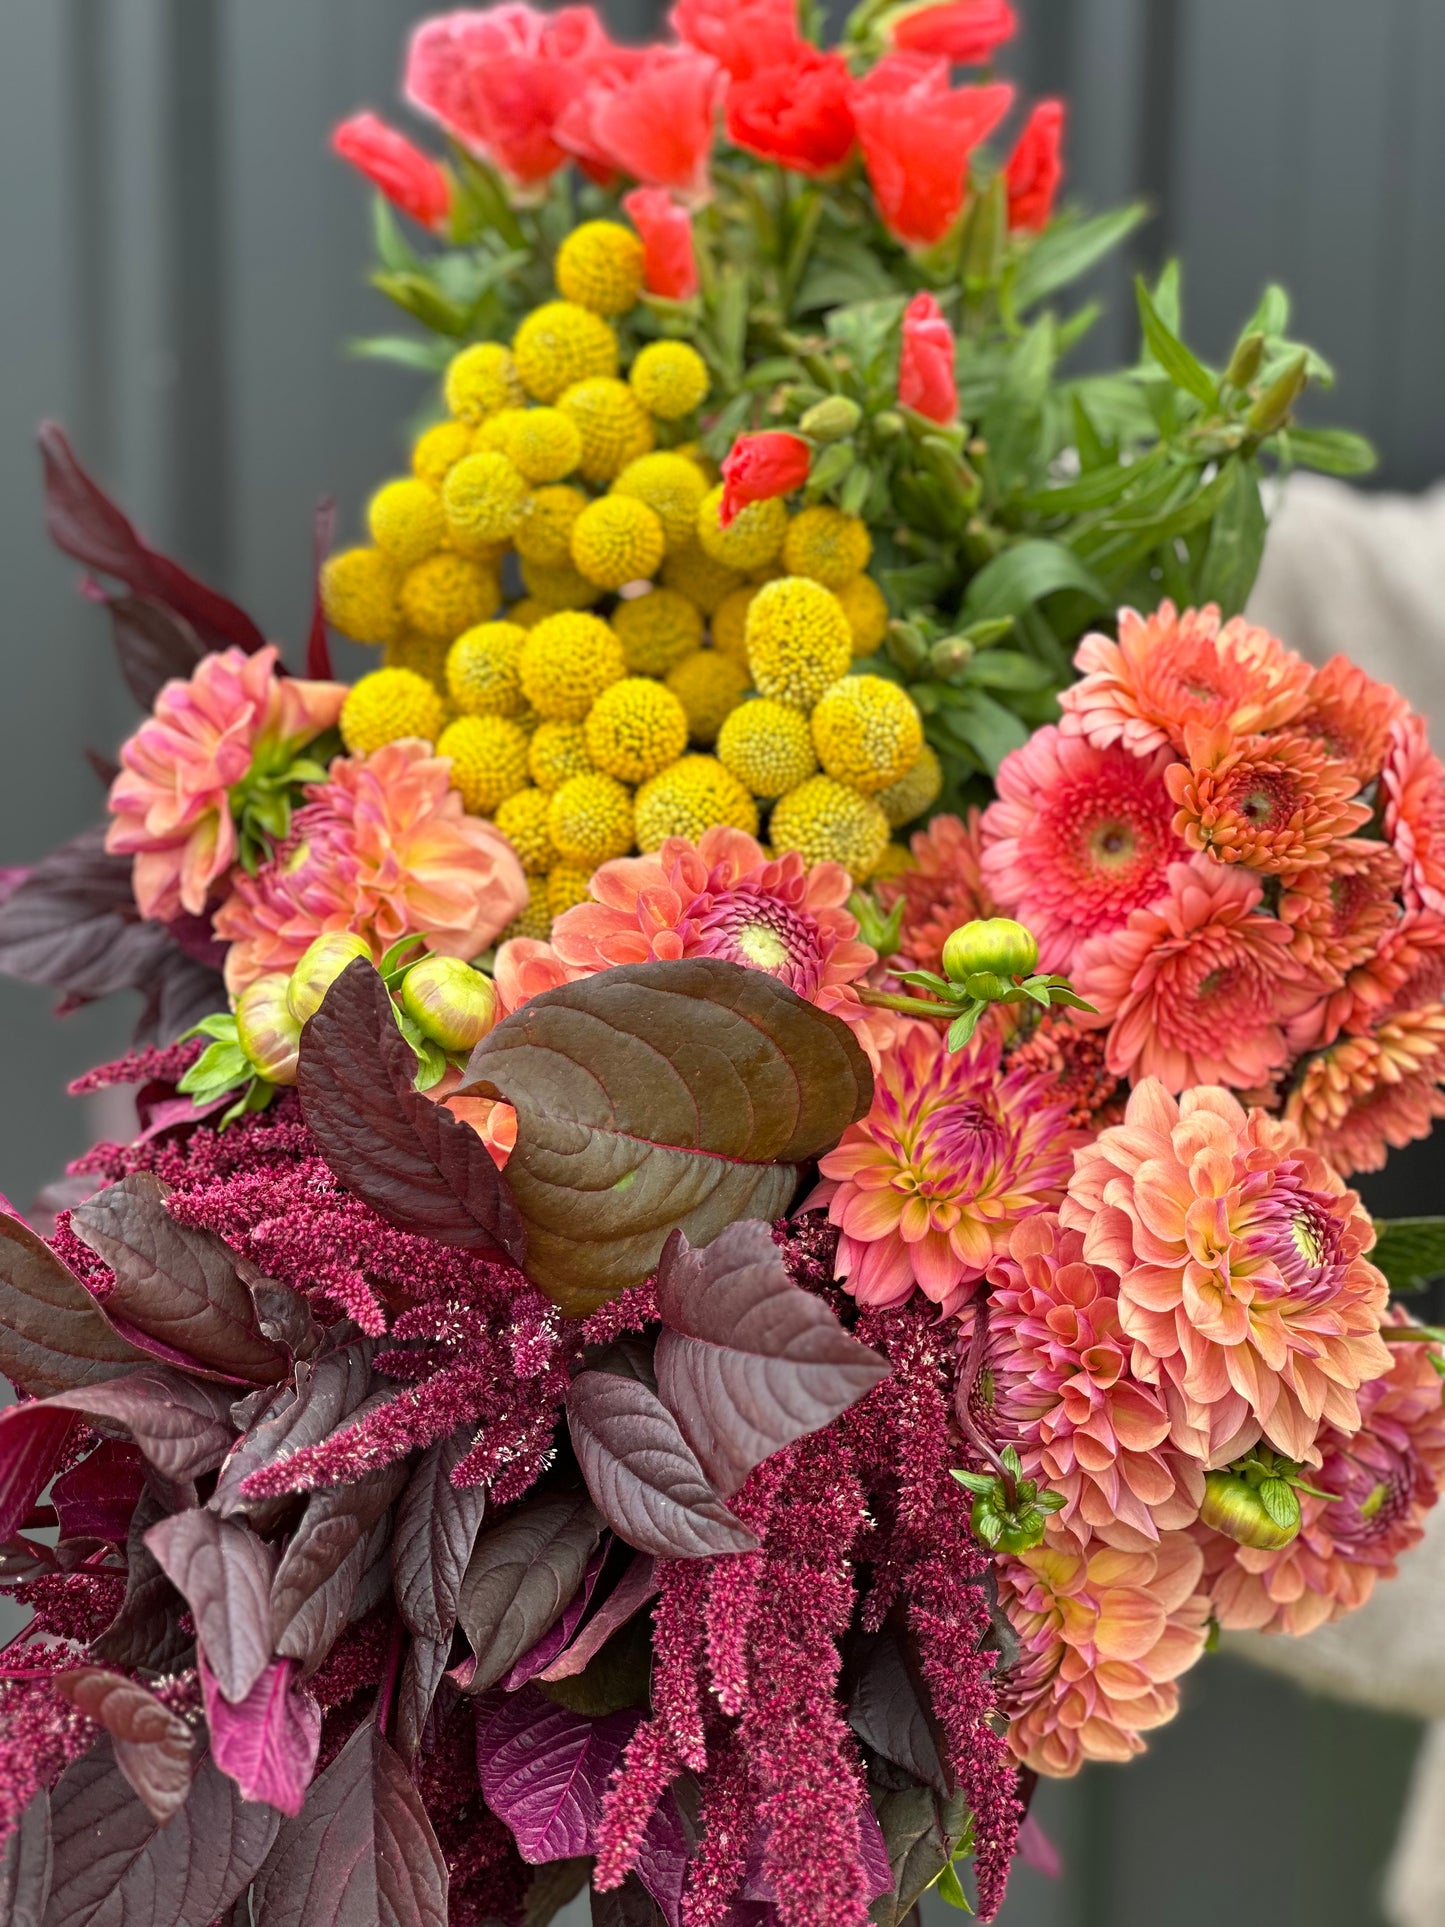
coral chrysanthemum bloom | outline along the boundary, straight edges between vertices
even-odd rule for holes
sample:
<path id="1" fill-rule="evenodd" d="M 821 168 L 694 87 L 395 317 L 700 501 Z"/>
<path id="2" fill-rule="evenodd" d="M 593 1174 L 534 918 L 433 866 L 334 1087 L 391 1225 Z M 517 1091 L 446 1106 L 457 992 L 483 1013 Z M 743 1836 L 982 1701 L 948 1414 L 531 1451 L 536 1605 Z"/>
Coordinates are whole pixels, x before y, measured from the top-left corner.
<path id="1" fill-rule="evenodd" d="M 1329 851 L 1325 862 L 1282 877 L 1278 916 L 1292 931 L 1291 947 L 1298 960 L 1313 971 L 1341 978 L 1373 956 L 1400 918 L 1398 896 L 1404 870 L 1389 846 L 1362 837 L 1340 841 Z"/>
<path id="2" fill-rule="evenodd" d="M 994 915 L 996 907 L 984 883 L 981 866 L 982 842 L 980 813 L 974 808 L 965 821 L 951 815 L 936 816 L 910 839 L 915 868 L 876 884 L 874 892 L 887 910 L 901 900 L 904 906 L 898 952 L 915 968 L 941 972 L 943 946 L 954 929 L 969 921 Z"/>
<path id="3" fill-rule="evenodd" d="M 1343 983 L 1307 1008 L 1288 1025 L 1288 1040 L 1295 1054 L 1331 1045 L 1342 1032 L 1364 1032 L 1400 1011 L 1417 1010 L 1445 999 L 1445 919 L 1428 910 L 1417 910 L 1395 917 L 1375 950 L 1346 973 Z"/>
<path id="4" fill-rule="evenodd" d="M 988 1304 L 988 1364 L 992 1374 L 992 1429 L 995 1439 L 1018 1448 L 1027 1474 L 1068 1499 L 1058 1520 L 1086 1542 L 1091 1536 L 1134 1551 L 1158 1542 L 1161 1530 L 1185 1528 L 1196 1519 L 1204 1488 L 1203 1468 L 1166 1449 L 1171 1421 L 1159 1389 L 1136 1380 L 1130 1370 L 1131 1341 L 1120 1325 L 1116 1277 L 1084 1260 L 1082 1237 L 1047 1214 L 1026 1220 L 1013 1231 L 1007 1254 L 989 1274 L 993 1289 Z"/>
<path id="5" fill-rule="evenodd" d="M 1389 752 L 1381 778 L 1386 797 L 1385 830 L 1405 867 L 1405 895 L 1408 904 L 1445 915 L 1445 768 L 1429 748 L 1424 719 L 1410 713 L 1393 724 Z"/>
<path id="6" fill-rule="evenodd" d="M 1097 1031 L 1084 1029 L 1070 1009 L 1045 1011 L 1027 1035 L 1010 1043 L 1005 1059 L 1008 1069 L 1023 1068 L 1056 1076 L 1059 1098 L 1070 1105 L 1070 1121 L 1091 1131 L 1105 1124 L 1117 1122 L 1123 1111 L 1122 1081 L 1106 1067 L 1106 1038 Z"/>
<path id="7" fill-rule="evenodd" d="M 1174 1443 L 1211 1464 L 1227 1463 L 1262 1437 L 1293 1460 L 1311 1461 L 1322 1421 L 1352 1433 L 1359 1426 L 1357 1388 L 1389 1368 L 1389 1353 L 1378 1335 L 1388 1296 L 1385 1278 L 1364 1256 L 1374 1243 L 1374 1225 L 1358 1198 L 1289 1123 L 1244 1107 L 1216 1086 L 1188 1090 L 1178 1102 L 1151 1079 L 1132 1093 L 1124 1121 L 1081 1149 L 1061 1214 L 1064 1225 L 1083 1232 L 1086 1258 L 1117 1273 L 1121 1326 L 1134 1342 L 1133 1370 L 1163 1386 L 1172 1410 Z"/>
<path id="8" fill-rule="evenodd" d="M 1131 914 L 1125 928 L 1087 940 L 1078 954 L 1074 984 L 1109 1027 L 1107 1063 L 1116 1076 L 1159 1079 L 1174 1093 L 1196 1084 L 1222 1083 L 1243 1091 L 1263 1087 L 1286 1063 L 1290 1055 L 1284 1025 L 1319 998 L 1321 985 L 1290 955 L 1288 927 L 1261 910 L 1262 889 L 1253 875 L 1202 856 L 1169 866 L 1166 897 Z"/>
<path id="9" fill-rule="evenodd" d="M 1065 736 L 1056 726 L 1045 726 L 1002 761 L 997 778 L 998 798 L 982 816 L 982 876 L 999 905 L 1028 926 L 1038 940 L 1042 970 L 1069 973 L 1086 938 L 1121 928 L 1133 910 L 1151 904 L 1168 892 L 1168 866 L 1187 854 L 1174 829 L 1174 808 L 1163 779 L 1173 759 L 1167 747 L 1140 758 L 1117 744 L 1103 749 L 1081 737 Z"/>
<path id="10" fill-rule="evenodd" d="M 1318 741 L 1328 756 L 1346 764 L 1360 789 L 1379 777 L 1390 743 L 1392 725 L 1406 712 L 1406 703 L 1393 688 L 1373 680 L 1346 657 L 1338 654 L 1313 674 L 1305 706 L 1292 721 L 1290 729 Z"/>
<path id="11" fill-rule="evenodd" d="M 1074 659 L 1082 679 L 1060 694 L 1064 733 L 1083 735 L 1102 747 L 1119 741 L 1138 756 L 1170 744 L 1182 753 L 1188 725 L 1224 726 L 1236 734 L 1260 733 L 1289 723 L 1306 704 L 1312 671 L 1307 663 L 1263 630 L 1238 617 L 1223 626 L 1216 606 L 1180 612 L 1167 600 L 1147 619 L 1128 609 L 1120 613 L 1118 642 L 1098 633 L 1083 637 Z"/>
<path id="12" fill-rule="evenodd" d="M 114 818 L 105 841 L 109 852 L 134 855 L 134 892 L 143 917 L 164 919 L 203 914 L 212 888 L 238 860 L 238 838 L 230 803 L 231 793 L 260 758 L 280 769 L 296 749 L 336 724 L 347 690 L 342 684 L 277 677 L 278 651 L 270 645 L 249 655 L 236 646 L 204 657 L 189 680 L 171 680 L 161 690 L 152 713 L 120 751 L 121 771 L 110 789 L 109 806 Z"/>
<path id="13" fill-rule="evenodd" d="M 1173 763 L 1164 775 L 1169 794 L 1179 807 L 1173 826 L 1190 846 L 1226 863 L 1240 863 L 1265 874 L 1280 874 L 1327 862 L 1336 841 L 1351 835 L 1371 819 L 1371 805 L 1356 800 L 1358 785 L 1349 767 L 1329 760 L 1319 746 L 1296 732 L 1238 737 L 1226 727 L 1204 729 L 1192 724 L 1185 732 L 1189 763 Z"/>
<path id="14" fill-rule="evenodd" d="M 1020 1683 L 1028 1698 L 1008 1730 L 1010 1746 L 1021 1761 L 1049 1777 L 1071 1777 L 1088 1760 L 1125 1761 L 1145 1750 L 1140 1734 L 1166 1723 L 1178 1712 L 1178 1679 L 1202 1656 L 1210 1607 L 1200 1589 L 1204 1559 L 1186 1533 L 1170 1533 L 1152 1550 L 1128 1551 L 1097 1544 L 1085 1547 L 1071 1533 L 1051 1533 L 1037 1550 L 1001 1562 L 999 1598 L 1022 1643 Z"/>
<path id="15" fill-rule="evenodd" d="M 1425 1519 L 1445 1484 L 1445 1408 L 1431 1346 L 1421 1343 L 1392 1343 L 1390 1371 L 1360 1388 L 1361 1428 L 1351 1436 L 1328 1427 L 1321 1437 L 1322 1464 L 1309 1483 L 1334 1496 L 1328 1500 L 1302 1495 L 1303 1527 L 1296 1541 L 1273 1552 L 1245 1548 L 1200 1527 L 1215 1617 L 1227 1629 L 1253 1629 L 1302 1635 L 1363 1605 L 1379 1580 L 1394 1577 L 1399 1556 L 1422 1539 Z M 1407 1325 L 1405 1314 L 1395 1312 L 1390 1324 Z"/>
<path id="16" fill-rule="evenodd" d="M 964 1051 L 949 1053 L 942 1032 L 928 1023 L 903 1023 L 876 1076 L 874 1102 L 866 1118 L 849 1128 L 838 1147 L 819 1161 L 823 1179 L 804 1208 L 828 1204 L 830 1221 L 841 1228 L 835 1272 L 860 1303 L 889 1304 L 905 1301 L 915 1285 L 947 1311 L 956 1311 L 971 1295 L 978 1281 L 1004 1251 L 1016 1223 L 1059 1202 L 1081 1134 L 1071 1128 L 1051 1078 L 1020 1070 L 1000 1076 L 998 1040 L 981 1032 Z"/>
<path id="17" fill-rule="evenodd" d="M 1371 1032 L 1343 1036 L 1323 1052 L 1306 1060 L 1300 1081 L 1289 1097 L 1286 1114 L 1306 1140 L 1343 1174 L 1374 1171 L 1385 1167 L 1388 1152 L 1429 1136 L 1434 1121 L 1445 1113 L 1445 1005 L 1437 1004 L 1387 1017 Z"/>
<path id="18" fill-rule="evenodd" d="M 368 939 L 378 959 L 399 937 L 415 933 L 439 954 L 470 958 L 480 953 L 527 904 L 527 881 L 510 846 L 493 825 L 464 813 L 460 794 L 450 786 L 450 764 L 416 739 L 387 744 L 365 759 L 337 759 L 327 782 L 309 787 L 307 805 L 296 813 L 289 838 L 255 877 L 237 875 L 232 895 L 215 916 L 214 932 L 231 946 L 226 965 L 227 983 L 234 995 L 262 974 L 291 969 L 317 934 L 350 929 Z"/>

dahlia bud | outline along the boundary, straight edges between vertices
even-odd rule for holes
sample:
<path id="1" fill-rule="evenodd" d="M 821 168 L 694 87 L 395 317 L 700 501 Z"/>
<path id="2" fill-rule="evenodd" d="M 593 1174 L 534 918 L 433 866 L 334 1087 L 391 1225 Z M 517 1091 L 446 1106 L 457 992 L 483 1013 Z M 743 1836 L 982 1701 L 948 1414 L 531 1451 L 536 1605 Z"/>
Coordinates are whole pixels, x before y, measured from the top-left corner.
<path id="1" fill-rule="evenodd" d="M 1299 1533 L 1301 1522 L 1299 1501 L 1291 1485 L 1283 1479 L 1270 1478 L 1257 1485 L 1233 1471 L 1223 1470 L 1207 1474 L 1205 1495 L 1200 1512 L 1200 1522 L 1240 1544 L 1258 1550 L 1279 1550 L 1291 1544 Z"/>
<path id="2" fill-rule="evenodd" d="M 957 982 L 982 975 L 1005 979 L 1030 975 L 1038 963 L 1038 944 L 1032 933 L 1018 922 L 1005 918 L 973 920 L 952 932 L 943 948 L 943 968 L 950 980 Z M 1004 983 L 996 994 L 1009 987 Z"/>
<path id="3" fill-rule="evenodd" d="M 839 441 L 853 434 L 861 422 L 863 411 L 857 402 L 847 396 L 833 395 L 809 408 L 802 417 L 798 425 L 801 431 L 816 442 L 825 443 Z"/>
<path id="4" fill-rule="evenodd" d="M 312 942 L 292 971 L 288 984 L 287 1003 L 290 1014 L 298 1024 L 305 1024 L 320 1007 L 332 983 L 358 957 L 371 958 L 371 947 L 364 938 L 351 932 L 334 931 L 325 933 Z"/>
<path id="5" fill-rule="evenodd" d="M 240 995 L 235 1012 L 238 1042 L 256 1075 L 274 1085 L 295 1085 L 302 1027 L 288 1008 L 289 977 L 284 973 L 273 973 L 254 982 Z"/>
<path id="6" fill-rule="evenodd" d="M 495 1022 L 496 998 L 492 980 L 459 959 L 433 955 L 412 968 L 404 980 L 401 992 L 402 1007 L 427 1038 L 449 1053 L 469 1050 L 488 1034 Z"/>

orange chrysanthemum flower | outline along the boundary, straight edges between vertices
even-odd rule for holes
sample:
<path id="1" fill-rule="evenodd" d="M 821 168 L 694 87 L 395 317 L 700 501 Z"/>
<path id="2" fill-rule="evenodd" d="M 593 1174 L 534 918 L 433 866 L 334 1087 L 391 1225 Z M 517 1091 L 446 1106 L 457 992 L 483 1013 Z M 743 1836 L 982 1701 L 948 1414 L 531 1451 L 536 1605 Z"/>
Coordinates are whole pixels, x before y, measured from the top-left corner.
<path id="1" fill-rule="evenodd" d="M 1188 726 L 1225 727 L 1236 735 L 1264 732 L 1288 724 L 1304 707 L 1311 678 L 1309 664 L 1262 629 L 1237 618 L 1222 626 L 1218 608 L 1180 611 L 1167 600 L 1147 619 L 1128 609 L 1120 613 L 1118 643 L 1099 633 L 1084 637 L 1074 657 L 1082 679 L 1060 694 L 1064 734 L 1082 735 L 1101 747 L 1120 741 L 1136 755 L 1144 756 L 1169 743 L 1182 753 Z"/>
<path id="2" fill-rule="evenodd" d="M 1289 1022 L 1287 1034 L 1292 1051 L 1299 1054 L 1331 1045 L 1342 1032 L 1363 1032 L 1399 1011 L 1418 1009 L 1445 999 L 1445 918 L 1425 910 L 1407 912 L 1391 925 L 1376 950 L 1347 973 L 1344 982 Z"/>
<path id="3" fill-rule="evenodd" d="M 1281 874 L 1328 862 L 1334 844 L 1363 826 L 1371 818 L 1371 805 L 1354 800 L 1358 785 L 1346 765 L 1330 761 L 1316 744 L 1292 731 L 1273 736 L 1238 737 L 1224 727 L 1207 730 L 1192 726 L 1185 732 L 1189 763 L 1172 763 L 1164 772 L 1165 785 L 1177 807 L 1173 830 L 1191 846 L 1223 862 L 1242 864 L 1265 874 Z"/>
<path id="4" fill-rule="evenodd" d="M 1058 1098 L 1070 1105 L 1070 1122 L 1080 1128 L 1096 1129 L 1122 1117 L 1123 1089 L 1120 1078 L 1106 1066 L 1106 1040 L 1100 1032 L 1083 1028 L 1072 1011 L 1061 1009 L 1044 1013 L 1027 1036 L 1008 1046 L 1004 1064 L 1008 1070 L 1023 1069 L 1054 1076 Z"/>
<path id="5" fill-rule="evenodd" d="M 1335 844 L 1322 863 L 1282 876 L 1278 917 L 1291 929 L 1291 950 L 1301 963 L 1319 975 L 1343 981 L 1348 973 L 1375 955 L 1400 918 L 1398 897 L 1403 875 L 1402 864 L 1386 844 L 1353 837 Z"/>
<path id="6" fill-rule="evenodd" d="M 1393 725 L 1389 752 L 1381 779 L 1386 798 L 1385 830 L 1405 867 L 1406 903 L 1445 915 L 1445 768 L 1429 748 L 1424 719 L 1409 713 Z"/>
<path id="7" fill-rule="evenodd" d="M 939 815 L 910 839 L 915 869 L 877 883 L 874 894 L 887 911 L 901 900 L 904 906 L 899 951 L 912 968 L 942 972 L 942 947 L 953 930 L 971 920 L 993 916 L 998 908 L 983 883 L 981 866 L 982 844 L 980 812 L 973 808 L 965 821 L 951 815 Z"/>
<path id="8" fill-rule="evenodd" d="M 1343 1036 L 1328 1049 L 1306 1061 L 1299 1084 L 1290 1095 L 1285 1115 L 1298 1127 L 1305 1140 L 1343 1174 L 1383 1169 L 1388 1152 L 1428 1136 L 1435 1120 L 1445 1115 L 1445 1005 L 1437 1004 L 1388 1017 L 1369 1033 Z"/>
<path id="9" fill-rule="evenodd" d="M 1372 679 L 1343 655 L 1336 655 L 1313 674 L 1304 707 L 1291 723 L 1292 730 L 1317 741 L 1327 756 L 1347 765 L 1357 790 L 1365 787 L 1379 776 L 1389 747 L 1392 724 L 1407 710 L 1404 700 L 1393 688 Z"/>

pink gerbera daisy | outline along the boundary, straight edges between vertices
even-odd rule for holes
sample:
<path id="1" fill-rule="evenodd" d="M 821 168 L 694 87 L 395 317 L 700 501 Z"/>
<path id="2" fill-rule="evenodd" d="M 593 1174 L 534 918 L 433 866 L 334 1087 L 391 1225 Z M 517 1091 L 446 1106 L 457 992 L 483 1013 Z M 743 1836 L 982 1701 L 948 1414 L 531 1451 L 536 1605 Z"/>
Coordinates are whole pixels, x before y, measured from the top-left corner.
<path id="1" fill-rule="evenodd" d="M 1291 929 L 1291 949 L 1298 960 L 1317 974 L 1341 978 L 1374 955 L 1401 915 L 1398 898 L 1403 872 L 1399 860 L 1385 843 L 1352 837 L 1333 845 L 1324 863 L 1282 876 L 1278 916 Z"/>
<path id="2" fill-rule="evenodd" d="M 1445 915 L 1445 769 L 1429 747 L 1424 719 L 1410 713 L 1394 723 L 1382 779 L 1386 799 L 1384 828 L 1405 868 L 1405 895 L 1408 904 Z"/>

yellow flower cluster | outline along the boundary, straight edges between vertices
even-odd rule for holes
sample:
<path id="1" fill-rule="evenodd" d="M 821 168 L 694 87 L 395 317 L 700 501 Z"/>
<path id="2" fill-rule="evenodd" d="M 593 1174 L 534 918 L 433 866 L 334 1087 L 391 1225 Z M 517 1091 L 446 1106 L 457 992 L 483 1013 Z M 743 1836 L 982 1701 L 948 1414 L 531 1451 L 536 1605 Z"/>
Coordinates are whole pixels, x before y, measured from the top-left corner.
<path id="1" fill-rule="evenodd" d="M 935 801 L 941 778 L 911 700 L 895 682 L 852 669 L 885 640 L 889 608 L 867 571 L 872 549 L 865 524 L 833 507 L 812 505 L 791 516 L 781 499 L 749 505 L 723 528 L 718 473 L 693 440 L 711 388 L 707 362 L 688 341 L 662 338 L 640 309 L 644 250 L 629 228 L 601 219 L 578 226 L 560 246 L 555 267 L 558 296 L 526 315 L 510 344 L 478 342 L 455 356 L 441 384 L 447 415 L 417 437 L 409 475 L 384 482 L 367 507 L 368 544 L 331 557 L 321 580 L 326 617 L 346 638 L 383 648 L 385 666 L 355 683 L 340 723 L 348 750 L 361 755 L 402 736 L 421 737 L 448 759 L 466 810 L 491 818 L 513 844 L 534 888 L 513 935 L 545 936 L 552 918 L 585 897 L 590 872 L 605 860 L 724 824 L 770 837 L 773 849 L 843 862 L 860 881 L 903 856 L 889 834 Z"/>

